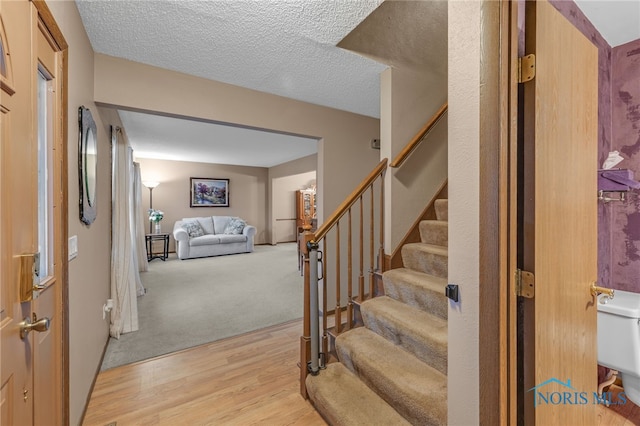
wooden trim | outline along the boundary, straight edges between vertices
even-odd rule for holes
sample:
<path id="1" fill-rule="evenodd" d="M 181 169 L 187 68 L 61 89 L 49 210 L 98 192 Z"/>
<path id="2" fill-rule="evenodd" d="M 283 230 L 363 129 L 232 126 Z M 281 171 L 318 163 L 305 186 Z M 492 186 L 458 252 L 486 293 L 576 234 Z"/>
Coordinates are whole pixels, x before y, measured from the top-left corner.
<path id="1" fill-rule="evenodd" d="M 419 132 L 415 135 L 395 158 L 390 165 L 391 168 L 396 168 L 401 166 L 404 162 L 420 143 L 424 138 L 435 126 L 443 116 L 448 109 L 448 104 L 446 101 L 440 108 L 427 122 Z"/>
<path id="2" fill-rule="evenodd" d="M 62 316 L 62 338 L 61 347 L 62 355 L 61 376 L 62 420 L 63 424 L 69 424 L 70 414 L 70 400 L 69 379 L 70 375 L 69 354 L 69 286 L 68 257 L 68 206 L 68 86 L 69 59 L 68 43 L 44 0 L 31 0 L 38 14 L 39 24 L 44 25 L 60 56 L 61 66 L 61 75 L 57 76 L 61 83 L 60 103 L 61 109 L 60 113 L 61 139 L 60 154 L 57 161 L 60 168 L 60 210 L 59 215 L 61 223 L 55 226 L 60 226 L 61 269 L 60 274 Z"/>
<path id="3" fill-rule="evenodd" d="M 384 171 L 387 167 L 388 159 L 385 158 L 379 163 L 348 197 L 344 200 L 315 233 L 314 236 L 313 241 L 318 241 L 324 237 L 327 233 L 338 221 L 342 216 L 359 198 Z"/>
<path id="4" fill-rule="evenodd" d="M 59 51 L 63 51 L 68 49 L 68 45 L 66 41 L 62 32 L 56 22 L 54 17 L 47 5 L 45 0 L 31 0 L 38 12 L 40 18 L 55 42 Z"/>
<path id="5" fill-rule="evenodd" d="M 394 269 L 403 267 L 401 252 L 402 247 L 406 244 L 420 241 L 420 236 L 419 225 L 422 220 L 432 220 L 436 218 L 435 208 L 434 205 L 436 200 L 442 198 L 446 198 L 448 193 L 448 182 L 446 179 L 440 186 L 435 194 L 422 212 L 414 222 L 398 245 L 394 249 L 391 254 L 392 255 L 385 256 L 385 270 Z"/>
<path id="6" fill-rule="evenodd" d="M 508 249 L 508 230 L 507 226 L 509 185 L 508 165 L 509 155 L 508 135 L 509 125 L 508 105 L 509 85 L 509 33 L 508 19 L 509 3 L 484 0 L 481 9 L 481 40 L 480 78 L 483 83 L 480 87 L 480 178 L 479 257 L 479 328 L 482 332 L 482 343 L 479 347 L 479 382 L 483 384 L 479 389 L 479 424 L 507 425 L 508 399 L 508 376 L 506 299 L 508 295 L 507 279 Z"/>
<path id="7" fill-rule="evenodd" d="M 506 411 L 506 424 L 517 424 L 518 410 L 517 325 L 517 297 L 508 289 L 517 266 L 518 230 L 518 168 L 518 110 L 519 106 L 518 67 L 518 42 L 519 38 L 518 23 L 518 2 L 508 2 L 508 17 L 503 17 L 503 34 L 501 44 L 505 43 L 504 38 L 509 37 L 508 57 L 502 59 L 508 62 L 509 72 L 509 78 L 508 109 L 507 116 L 502 118 L 503 127 L 508 127 L 508 147 L 509 151 L 508 180 L 505 186 L 509 191 L 508 205 L 507 242 L 508 246 L 507 263 L 507 288 L 505 305 L 507 310 L 506 317 L 507 325 L 506 336 L 501 334 L 501 338 L 506 340 L 507 354 L 507 372 L 506 383 L 502 384 L 507 388 L 506 401 L 500 401 Z M 504 22 L 505 18 L 508 22 L 506 29 Z"/>

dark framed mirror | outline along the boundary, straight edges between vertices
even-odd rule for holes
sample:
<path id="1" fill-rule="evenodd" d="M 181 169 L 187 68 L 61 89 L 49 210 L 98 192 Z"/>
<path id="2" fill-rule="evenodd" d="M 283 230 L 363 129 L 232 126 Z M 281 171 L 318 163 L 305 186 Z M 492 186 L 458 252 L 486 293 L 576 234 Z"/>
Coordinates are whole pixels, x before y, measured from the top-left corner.
<path id="1" fill-rule="evenodd" d="M 78 160 L 79 168 L 79 194 L 80 220 L 89 226 L 96 219 L 96 193 L 97 171 L 97 129 L 90 110 L 81 105 L 79 108 L 79 146 L 78 150 L 79 156 Z"/>

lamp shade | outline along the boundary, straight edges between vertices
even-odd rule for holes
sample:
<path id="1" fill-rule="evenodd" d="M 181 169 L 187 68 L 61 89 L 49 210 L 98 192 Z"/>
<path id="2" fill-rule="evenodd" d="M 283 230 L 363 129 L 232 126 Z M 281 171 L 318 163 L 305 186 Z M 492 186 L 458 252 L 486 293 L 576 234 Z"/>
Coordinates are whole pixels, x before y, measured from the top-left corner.
<path id="1" fill-rule="evenodd" d="M 152 189 L 158 186 L 159 184 L 159 182 L 155 181 L 144 181 L 142 182 L 145 187 Z"/>

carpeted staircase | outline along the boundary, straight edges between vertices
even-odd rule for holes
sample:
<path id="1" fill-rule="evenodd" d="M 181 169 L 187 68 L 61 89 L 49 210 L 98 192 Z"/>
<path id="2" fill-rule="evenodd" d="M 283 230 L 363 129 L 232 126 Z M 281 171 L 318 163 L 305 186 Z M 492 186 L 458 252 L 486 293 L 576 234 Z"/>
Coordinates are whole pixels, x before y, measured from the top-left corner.
<path id="1" fill-rule="evenodd" d="M 447 281 L 448 237 L 448 199 L 435 200 L 437 220 L 425 220 L 420 223 L 421 242 L 408 244 L 402 247 L 403 268 L 386 271 L 383 275 L 384 295 L 362 302 L 361 309 L 364 327 L 356 328 L 339 335 L 335 343 L 339 362 L 331 363 L 316 376 L 308 376 L 306 382 L 308 394 L 316 408 L 330 425 L 397 425 L 401 424 L 440 425 L 447 423 L 447 300 L 444 293 Z"/>

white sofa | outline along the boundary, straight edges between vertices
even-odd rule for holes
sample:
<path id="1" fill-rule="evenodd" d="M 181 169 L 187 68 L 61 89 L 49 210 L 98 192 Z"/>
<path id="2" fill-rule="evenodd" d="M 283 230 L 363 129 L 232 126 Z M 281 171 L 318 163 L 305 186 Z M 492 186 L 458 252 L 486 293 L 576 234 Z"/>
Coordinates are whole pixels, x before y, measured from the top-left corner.
<path id="1" fill-rule="evenodd" d="M 184 218 L 174 224 L 173 235 L 176 242 L 176 252 L 179 259 L 183 259 L 214 256 L 241 253 L 252 252 L 254 248 L 255 227 L 247 224 L 240 218 L 228 216 L 210 216 L 202 217 Z"/>

